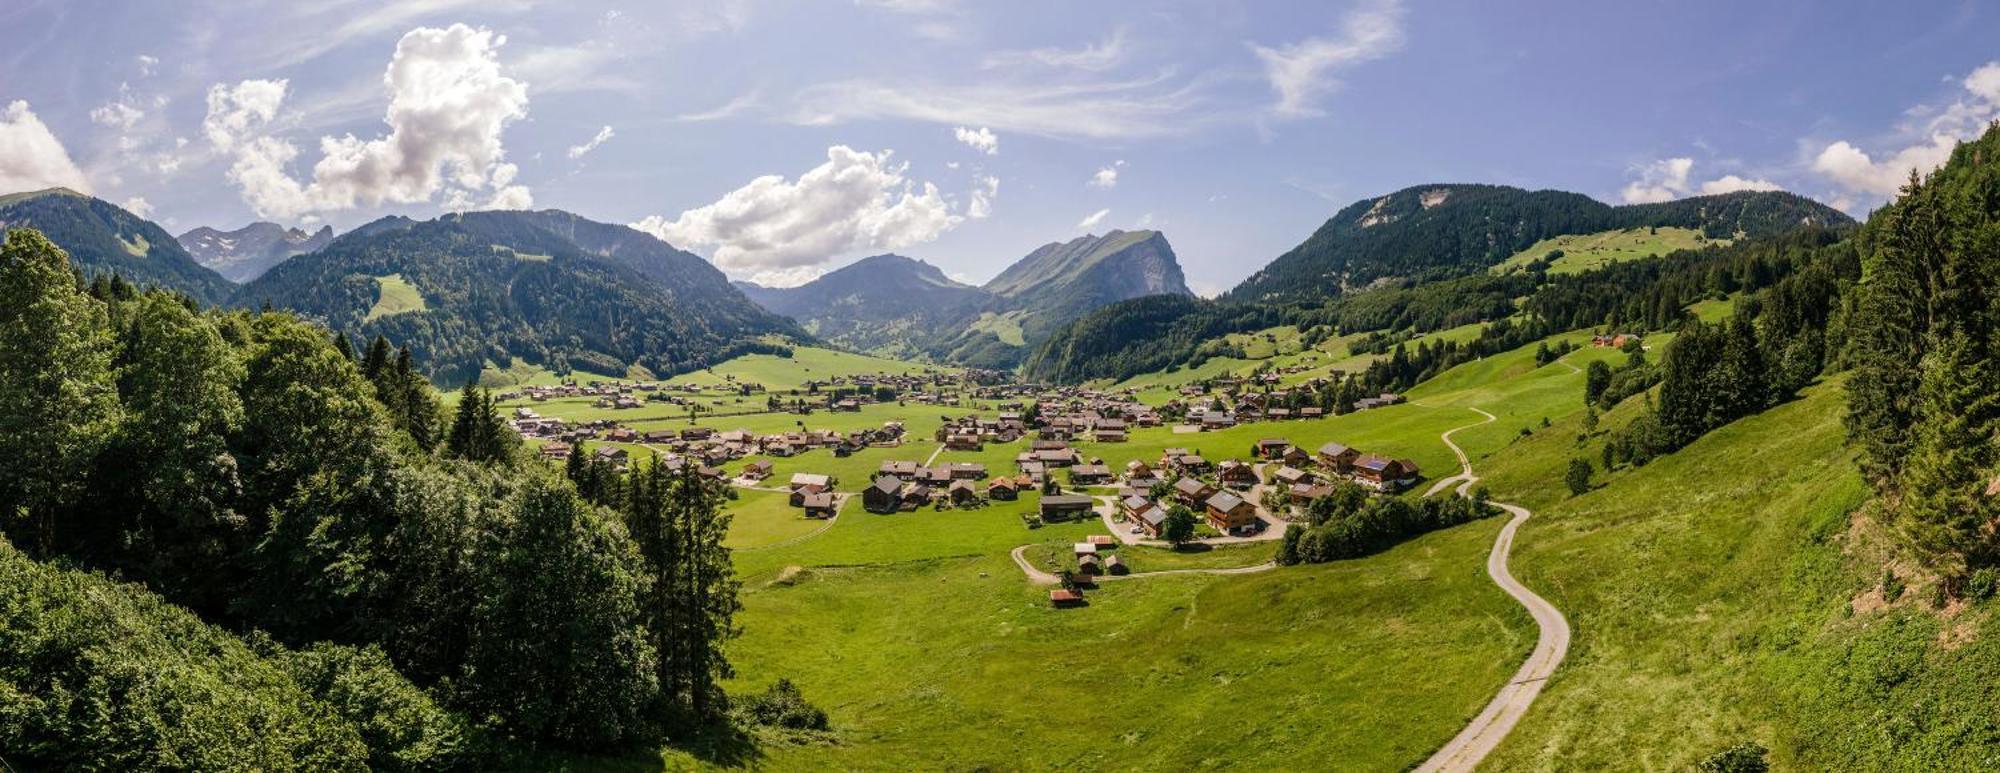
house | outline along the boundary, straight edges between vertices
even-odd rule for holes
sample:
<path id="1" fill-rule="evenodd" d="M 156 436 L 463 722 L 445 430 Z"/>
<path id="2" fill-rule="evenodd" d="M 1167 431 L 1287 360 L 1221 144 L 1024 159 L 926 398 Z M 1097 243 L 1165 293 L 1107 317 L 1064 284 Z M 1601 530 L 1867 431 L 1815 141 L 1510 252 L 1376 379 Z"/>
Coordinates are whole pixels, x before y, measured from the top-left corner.
<path id="1" fill-rule="evenodd" d="M 978 451 L 983 449 L 983 441 L 979 435 L 967 433 L 952 433 L 945 439 L 945 447 L 949 450 Z"/>
<path id="2" fill-rule="evenodd" d="M 1095 575 L 1103 573 L 1102 559 L 1096 554 L 1078 555 L 1078 572 L 1087 575 Z"/>
<path id="3" fill-rule="evenodd" d="M 1039 462 L 1048 468 L 1065 468 L 1076 464 L 1081 460 L 1079 455 L 1074 449 L 1064 448 L 1060 449 L 1039 450 L 1033 451 L 1033 461 Z"/>
<path id="4" fill-rule="evenodd" d="M 915 476 L 920 465 L 914 461 L 896 461 L 890 460 L 882 462 L 878 470 L 880 474 L 891 475 L 907 479 Z"/>
<path id="5" fill-rule="evenodd" d="M 1088 541 L 1095 546 L 1101 551 L 1110 549 L 1116 546 L 1118 542 L 1116 538 L 1110 535 L 1097 534 L 1088 536 Z"/>
<path id="6" fill-rule="evenodd" d="M 1299 417 L 1302 419 L 1316 419 L 1323 418 L 1325 414 L 1324 408 L 1316 406 L 1307 406 L 1299 409 Z"/>
<path id="7" fill-rule="evenodd" d="M 1287 465 L 1295 467 L 1305 467 L 1313 462 L 1313 456 L 1295 446 L 1288 446 L 1275 458 Z"/>
<path id="8" fill-rule="evenodd" d="M 1319 464 L 1335 474 L 1348 474 L 1356 460 L 1360 458 L 1360 452 L 1337 442 L 1330 441 L 1318 448 L 1317 459 Z"/>
<path id="9" fill-rule="evenodd" d="M 809 487 L 819 490 L 825 490 L 831 487 L 832 482 L 830 477 L 822 474 L 796 473 L 790 479 L 789 488 L 796 490 Z"/>
<path id="10" fill-rule="evenodd" d="M 1292 446 L 1289 442 L 1281 438 L 1266 438 L 1256 441 L 1253 447 L 1253 455 L 1257 458 L 1271 459 L 1277 457 L 1286 448 Z"/>
<path id="11" fill-rule="evenodd" d="M 1073 553 L 1077 556 L 1093 556 L 1097 554 L 1098 550 L 1098 546 L 1092 542 L 1081 542 L 1073 544 Z"/>
<path id="12" fill-rule="evenodd" d="M 1229 460 L 1221 463 L 1218 469 L 1218 478 L 1222 485 L 1233 488 L 1247 488 L 1257 485 L 1259 481 L 1255 472 L 1251 465 L 1235 460 Z"/>
<path id="13" fill-rule="evenodd" d="M 922 506 L 931 502 L 935 493 L 932 487 L 919 483 L 907 486 L 903 489 L 902 496 L 903 504 L 912 507 Z"/>
<path id="14" fill-rule="evenodd" d="M 1049 495 L 1041 498 L 1039 510 L 1043 521 L 1063 521 L 1086 516 L 1092 509 L 1094 503 L 1092 497 L 1076 495 Z"/>
<path id="15" fill-rule="evenodd" d="M 950 478 L 957 480 L 963 480 L 970 479 L 974 480 L 987 478 L 988 472 L 986 467 L 983 463 L 963 462 L 950 463 L 947 468 Z"/>
<path id="16" fill-rule="evenodd" d="M 890 475 L 884 475 L 876 478 L 869 487 L 863 490 L 863 503 L 866 510 L 876 513 L 891 513 L 900 509 L 903 501 L 902 493 L 903 483 L 900 478 Z"/>
<path id="17" fill-rule="evenodd" d="M 947 495 L 952 504 L 964 504 L 977 501 L 979 497 L 975 484 L 971 480 L 960 479 L 952 482 L 947 489 Z"/>
<path id="18" fill-rule="evenodd" d="M 1312 483 L 1303 483 L 1290 486 L 1288 493 L 1291 501 L 1295 504 L 1306 505 L 1315 500 L 1331 495 L 1334 489 L 1331 485 Z"/>
<path id="19" fill-rule="evenodd" d="M 1353 475 L 1355 480 L 1363 485 L 1382 491 L 1395 491 L 1414 483 L 1420 475 L 1414 461 L 1387 458 L 1371 454 L 1360 457 L 1353 465 Z"/>
<path id="20" fill-rule="evenodd" d="M 1158 479 L 1152 467 L 1140 460 L 1135 459 L 1128 462 L 1125 469 L 1125 477 L 1128 483 L 1143 480 L 1149 481 Z"/>
<path id="21" fill-rule="evenodd" d="M 567 460 L 571 453 L 571 446 L 560 443 L 549 443 L 540 447 L 539 452 L 542 458 L 559 461 Z"/>
<path id="22" fill-rule="evenodd" d="M 1078 590 L 1060 588 L 1049 591 L 1049 599 L 1052 606 L 1060 608 L 1079 606 L 1084 602 L 1083 594 Z"/>
<path id="23" fill-rule="evenodd" d="M 1168 465 L 1182 475 L 1194 475 L 1205 474 L 1213 469 L 1211 464 L 1204 457 L 1194 454 L 1187 454 L 1173 458 Z"/>
<path id="24" fill-rule="evenodd" d="M 1101 464 L 1086 464 L 1072 467 L 1069 472 L 1071 483 L 1075 485 L 1096 485 L 1108 482 L 1111 477 L 1110 468 Z"/>
<path id="25" fill-rule="evenodd" d="M 1282 466 L 1272 475 L 1275 483 L 1289 487 L 1314 481 L 1312 474 L 1303 470 L 1289 466 Z"/>
<path id="26" fill-rule="evenodd" d="M 1121 498 L 1119 503 L 1120 509 L 1130 518 L 1136 519 L 1142 514 L 1150 510 L 1158 509 L 1157 505 L 1151 500 L 1137 494 Z"/>
<path id="27" fill-rule="evenodd" d="M 991 499 L 1005 501 L 1011 501 L 1016 499 L 1018 495 L 1018 487 L 1012 479 L 1004 477 L 992 481 L 988 486 L 987 496 Z"/>
<path id="28" fill-rule="evenodd" d="M 1258 522 L 1254 505 L 1231 492 L 1223 491 L 1215 494 L 1207 499 L 1204 504 L 1209 525 L 1221 532 L 1232 533 L 1240 529 L 1246 528 Z"/>
<path id="29" fill-rule="evenodd" d="M 1226 412 L 1220 411 L 1210 411 L 1203 414 L 1200 418 L 1200 425 L 1204 431 L 1224 429 L 1235 426 L 1236 422 L 1235 417 Z"/>
<path id="30" fill-rule="evenodd" d="M 761 481 L 771 476 L 773 472 L 773 463 L 767 460 L 759 460 L 746 464 L 743 470 L 742 477 L 750 480 Z"/>
<path id="31" fill-rule="evenodd" d="M 1120 557 L 1116 555 L 1111 555 L 1104 559 L 1104 568 L 1107 573 L 1115 575 L 1123 575 L 1128 573 L 1129 569 Z"/>
<path id="32" fill-rule="evenodd" d="M 805 516 L 809 518 L 832 518 L 835 513 L 835 499 L 833 494 L 823 492 L 804 496 L 802 504 Z"/>
<path id="33" fill-rule="evenodd" d="M 1092 430 L 1092 439 L 1098 442 L 1111 443 L 1120 443 L 1125 442 L 1128 438 L 1127 431 L 1120 429 L 1103 429 L 1101 428 Z"/>
<path id="34" fill-rule="evenodd" d="M 1185 504 L 1191 507 L 1198 507 L 1216 493 L 1216 489 L 1201 480 L 1190 477 L 1185 477 L 1176 481 L 1173 486 L 1175 496 Z"/>

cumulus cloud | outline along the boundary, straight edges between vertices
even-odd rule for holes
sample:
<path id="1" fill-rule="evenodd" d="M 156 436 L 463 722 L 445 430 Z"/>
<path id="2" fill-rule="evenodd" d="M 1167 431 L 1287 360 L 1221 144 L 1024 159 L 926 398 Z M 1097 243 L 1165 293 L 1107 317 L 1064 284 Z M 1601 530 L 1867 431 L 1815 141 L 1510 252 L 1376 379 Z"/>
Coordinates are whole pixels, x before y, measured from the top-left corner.
<path id="1" fill-rule="evenodd" d="M 583 144 L 572 146 L 568 149 L 568 158 L 577 159 L 589 153 L 606 141 L 612 138 L 615 134 L 614 128 L 606 124 L 594 136 Z"/>
<path id="2" fill-rule="evenodd" d="M 1091 187 L 1106 189 L 1114 188 L 1118 181 L 1119 169 L 1126 163 L 1122 160 L 1117 160 L 1113 164 L 1102 167 L 1095 172 L 1087 184 Z"/>
<path id="3" fill-rule="evenodd" d="M 835 145 L 827 150 L 827 161 L 789 181 L 779 174 L 759 177 L 708 205 L 688 210 L 672 220 L 656 214 L 631 225 L 677 246 L 713 248 L 712 261 L 735 276 L 754 276 L 818 266 L 843 253 L 864 249 L 896 249 L 933 240 L 963 221 L 932 183 L 919 183 L 907 177 L 908 164 L 895 162 L 891 151 L 872 153 Z"/>
<path id="4" fill-rule="evenodd" d="M 974 130 L 964 126 L 954 127 L 954 135 L 957 141 L 967 145 L 987 155 L 997 155 L 999 138 L 989 129 L 984 127 Z"/>
<path id="5" fill-rule="evenodd" d="M 157 71 L 157 67 L 160 61 L 158 58 L 150 55 L 141 54 L 136 56 L 135 60 L 140 73 L 141 77 L 152 77 Z"/>
<path id="6" fill-rule="evenodd" d="M 93 122 L 104 126 L 128 130 L 146 115 L 143 110 L 122 99 L 101 106 L 90 111 L 89 116 Z"/>
<path id="7" fill-rule="evenodd" d="M 974 176 L 974 185 L 966 211 L 966 216 L 970 219 L 983 219 L 991 215 L 993 202 L 997 195 L 1000 183 L 999 178 L 988 175 Z"/>
<path id="8" fill-rule="evenodd" d="M 1716 195 L 1741 191 L 1775 191 L 1783 189 L 1774 182 L 1760 178 L 1745 178 L 1733 173 L 1695 185 L 1691 182 L 1694 160 L 1686 156 L 1657 160 L 1635 168 L 1638 179 L 1627 184 L 1621 191 L 1621 198 L 1626 204 L 1655 203 L 1669 201 L 1698 192 L 1701 195 Z"/>
<path id="9" fill-rule="evenodd" d="M 232 87 L 221 84 L 212 85 L 207 95 L 207 112 L 203 122 L 203 133 L 215 148 L 224 152 L 234 150 L 238 143 L 274 119 L 287 94 L 288 81 L 284 79 L 271 80 L 245 80 Z"/>
<path id="10" fill-rule="evenodd" d="M 1894 196 L 1912 173 L 1927 174 L 1946 162 L 1958 142 L 1975 137 L 2000 116 L 2000 60 L 1983 64 L 1958 82 L 1962 92 L 1944 106 L 1919 105 L 1906 113 L 1916 119 L 1900 128 L 1901 140 L 1879 156 L 1865 151 L 1855 143 L 1842 139 L 1827 144 L 1814 158 L 1810 167 L 1849 193 L 1871 198 Z"/>
<path id="11" fill-rule="evenodd" d="M 123 201 L 120 206 L 124 209 L 142 218 L 150 218 L 154 208 L 147 199 L 141 196 L 132 196 Z"/>
<path id="12" fill-rule="evenodd" d="M 285 97 L 286 81 L 250 81 L 211 89 L 204 133 L 216 148 L 236 154 L 229 175 L 258 216 L 280 218 L 387 203 L 427 203 L 442 193 L 446 208 L 521 208 L 533 203 L 527 187 L 512 184 L 519 168 L 505 161 L 502 133 L 508 124 L 527 115 L 527 85 L 503 74 L 496 53 L 506 38 L 485 29 L 456 24 L 448 28 L 417 28 L 401 37 L 383 79 L 389 95 L 386 135 L 365 141 L 352 135 L 323 137 L 310 181 L 295 180 L 286 168 L 300 153 L 291 142 L 267 133 Z"/>
<path id="13" fill-rule="evenodd" d="M 65 187 L 82 192 L 89 192 L 90 187 L 84 175 L 73 162 L 62 144 L 32 110 L 28 102 L 18 100 L 8 104 L 4 111 L 0 111 L 0 193 L 20 192 L 56 187 Z"/>
<path id="14" fill-rule="evenodd" d="M 1089 230 L 1094 228 L 1106 219 L 1110 213 L 1110 209 L 1106 208 L 1097 211 L 1087 216 L 1080 221 L 1077 226 L 1080 229 Z"/>
<path id="15" fill-rule="evenodd" d="M 1339 34 L 1331 37 L 1312 38 L 1278 47 L 1251 44 L 1252 50 L 1263 63 L 1267 78 L 1279 99 L 1272 109 L 1277 116 L 1291 118 L 1323 115 L 1319 100 L 1341 85 L 1335 74 L 1342 69 L 1388 55 L 1401 49 L 1405 40 L 1402 25 L 1403 10 L 1398 0 L 1372 0 L 1348 13 L 1343 19 Z"/>

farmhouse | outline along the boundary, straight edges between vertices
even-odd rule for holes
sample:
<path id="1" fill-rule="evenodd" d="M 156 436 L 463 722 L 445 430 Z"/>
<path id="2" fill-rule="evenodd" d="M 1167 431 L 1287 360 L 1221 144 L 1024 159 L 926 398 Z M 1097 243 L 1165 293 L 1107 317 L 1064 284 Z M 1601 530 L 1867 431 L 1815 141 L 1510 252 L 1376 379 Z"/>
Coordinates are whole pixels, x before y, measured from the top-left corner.
<path id="1" fill-rule="evenodd" d="M 1253 448 L 1253 456 L 1268 459 L 1277 457 L 1285 449 L 1292 446 L 1289 442 L 1280 438 L 1265 438 L 1257 441 Z"/>
<path id="2" fill-rule="evenodd" d="M 1289 466 L 1282 466 L 1273 475 L 1275 483 L 1284 485 L 1288 487 L 1305 483 L 1310 483 L 1313 479 L 1312 473 Z"/>
<path id="3" fill-rule="evenodd" d="M 947 489 L 947 495 L 950 501 L 955 504 L 964 504 L 977 501 L 979 497 L 975 484 L 970 480 L 960 479 L 952 482 Z"/>
<path id="4" fill-rule="evenodd" d="M 1215 488 L 1196 478 L 1181 478 L 1174 483 L 1173 487 L 1175 496 L 1185 504 L 1191 507 L 1198 507 L 1217 492 Z"/>
<path id="5" fill-rule="evenodd" d="M 1040 498 L 1040 514 L 1043 520 L 1053 522 L 1069 520 L 1087 515 L 1093 507 L 1093 499 L 1087 496 L 1073 495 L 1051 495 Z"/>
<path id="6" fill-rule="evenodd" d="M 834 495 L 827 493 L 818 493 L 805 496 L 802 505 L 806 518 L 832 518 L 835 513 L 835 500 Z"/>
<path id="7" fill-rule="evenodd" d="M 1215 494 L 1205 501 L 1206 516 L 1209 524 L 1214 528 L 1225 533 L 1231 533 L 1248 527 L 1258 522 L 1254 505 L 1231 492 L 1223 491 Z"/>
<path id="8" fill-rule="evenodd" d="M 987 496 L 993 500 L 1010 501 L 1015 500 L 1018 495 L 1018 487 L 1012 479 L 1003 477 L 991 482 L 988 486 Z"/>
<path id="9" fill-rule="evenodd" d="M 1318 449 L 1317 459 L 1320 464 L 1328 470 L 1337 474 L 1348 474 L 1355 462 L 1361 455 L 1357 450 L 1336 442 L 1329 441 Z"/>
<path id="10" fill-rule="evenodd" d="M 1109 481 L 1111 477 L 1110 468 L 1101 464 L 1086 464 L 1072 467 L 1069 473 L 1072 484 L 1079 485 L 1098 485 Z"/>
<path id="11" fill-rule="evenodd" d="M 830 477 L 822 474 L 802 473 L 796 473 L 791 476 L 789 488 L 796 490 L 809 487 L 818 490 L 825 490 L 831 487 L 832 483 Z"/>
<path id="12" fill-rule="evenodd" d="M 863 491 L 863 503 L 866 510 L 876 513 L 891 513 L 900 509 L 903 500 L 902 496 L 903 482 L 897 477 L 890 475 L 884 475 L 876 478 L 868 488 Z"/>
<path id="13" fill-rule="evenodd" d="M 1218 480 L 1225 487 L 1242 489 L 1249 488 L 1258 484 L 1259 480 L 1253 467 L 1246 463 L 1236 460 L 1228 460 L 1221 463 L 1218 467 Z"/>
<path id="14" fill-rule="evenodd" d="M 759 460 L 746 464 L 743 470 L 742 477 L 750 480 L 759 481 L 766 479 L 773 473 L 773 463 L 767 460 Z"/>
<path id="15" fill-rule="evenodd" d="M 1371 454 L 1363 456 L 1354 463 L 1353 470 L 1354 479 L 1363 485 L 1383 491 L 1396 491 L 1415 482 L 1419 474 L 1416 464 L 1412 461 L 1392 459 Z"/>

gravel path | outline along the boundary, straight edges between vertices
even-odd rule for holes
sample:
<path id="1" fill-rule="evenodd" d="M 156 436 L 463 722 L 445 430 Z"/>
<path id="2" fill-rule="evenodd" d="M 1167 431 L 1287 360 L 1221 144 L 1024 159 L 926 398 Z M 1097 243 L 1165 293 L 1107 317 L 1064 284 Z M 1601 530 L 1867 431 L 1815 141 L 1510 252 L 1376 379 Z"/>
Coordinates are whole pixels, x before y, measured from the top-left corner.
<path id="1" fill-rule="evenodd" d="M 1516 673 L 1482 711 L 1459 733 L 1416 770 L 1421 771 L 1471 771 L 1507 736 L 1538 695 L 1547 680 L 1564 659 L 1571 639 L 1568 622 L 1557 608 L 1515 580 L 1506 565 L 1518 527 L 1533 514 L 1518 505 L 1493 502 L 1512 516 L 1501 530 L 1488 557 L 1487 570 L 1494 583 L 1528 609 L 1541 632 L 1536 646 Z M 1473 407 L 1485 420 L 1444 432 L 1440 439 L 1450 447 L 1461 463 L 1462 472 L 1450 480 L 1461 480 L 1455 491 L 1465 497 L 1478 480 L 1464 451 L 1451 440 L 1453 432 L 1497 420 L 1491 413 Z M 1438 492 L 1445 480 L 1429 492 Z"/>

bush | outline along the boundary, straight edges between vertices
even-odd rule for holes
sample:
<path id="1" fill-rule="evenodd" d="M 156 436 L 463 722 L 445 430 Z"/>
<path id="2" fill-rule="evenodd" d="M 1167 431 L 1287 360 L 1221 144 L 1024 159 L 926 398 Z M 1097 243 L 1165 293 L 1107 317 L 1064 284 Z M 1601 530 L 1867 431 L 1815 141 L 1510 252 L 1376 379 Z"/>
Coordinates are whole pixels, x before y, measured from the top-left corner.
<path id="1" fill-rule="evenodd" d="M 806 701 L 801 692 L 789 679 L 781 678 L 764 693 L 748 700 L 744 706 L 742 713 L 746 720 L 756 725 L 793 730 L 826 730 L 829 726 L 829 719 L 825 712 Z"/>
<path id="2" fill-rule="evenodd" d="M 1764 773 L 1770 769 L 1766 759 L 1767 749 L 1753 740 L 1734 745 L 1703 760 L 1697 768 L 1700 773 Z"/>

